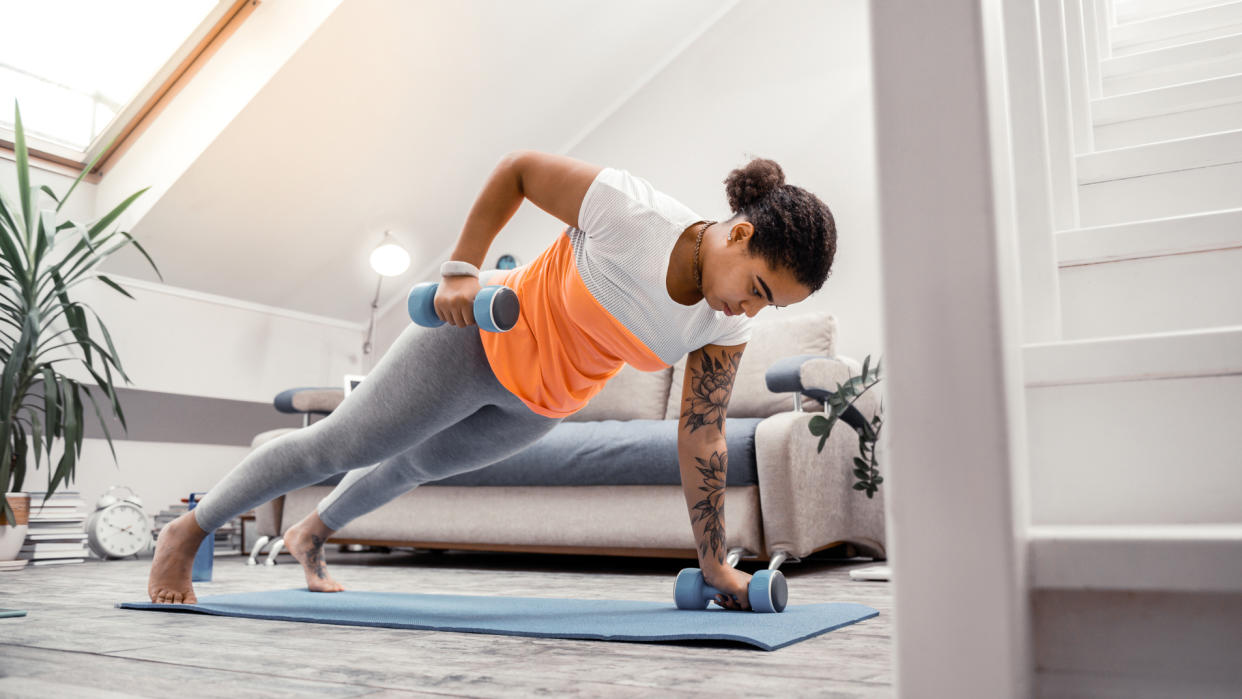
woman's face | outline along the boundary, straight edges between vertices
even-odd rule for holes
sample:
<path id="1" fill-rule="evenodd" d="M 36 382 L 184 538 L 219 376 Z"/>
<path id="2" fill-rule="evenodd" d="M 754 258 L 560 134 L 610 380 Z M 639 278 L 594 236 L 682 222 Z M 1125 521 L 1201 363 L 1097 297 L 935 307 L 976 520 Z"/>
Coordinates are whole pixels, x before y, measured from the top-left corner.
<path id="1" fill-rule="evenodd" d="M 724 235 L 719 236 L 709 263 L 704 265 L 703 280 L 703 293 L 710 307 L 730 315 L 744 314 L 751 318 L 766 306 L 784 307 L 805 300 L 810 294 L 809 289 L 796 281 L 789 269 L 773 269 L 761 257 L 749 255 L 749 239 L 755 228 L 747 221 L 736 222 Z"/>

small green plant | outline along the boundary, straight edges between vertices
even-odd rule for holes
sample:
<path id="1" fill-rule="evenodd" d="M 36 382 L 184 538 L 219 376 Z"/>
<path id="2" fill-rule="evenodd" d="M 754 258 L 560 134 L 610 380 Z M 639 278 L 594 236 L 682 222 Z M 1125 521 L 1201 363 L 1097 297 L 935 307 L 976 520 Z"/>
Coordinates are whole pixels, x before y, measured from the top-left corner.
<path id="1" fill-rule="evenodd" d="M 162 276 L 146 251 L 126 232 L 110 226 L 146 189 L 136 192 L 97 221 L 81 224 L 67 220 L 58 223 L 60 210 L 100 157 L 89 163 L 62 198 L 48 188 L 31 185 L 28 151 L 19 107 L 15 104 L 15 156 L 18 187 L 15 200 L 0 190 L 0 367 L 0 487 L 5 492 L 21 492 L 26 474 L 28 453 L 33 446 L 36 470 L 40 465 L 40 451 L 46 451 L 49 463 L 45 503 L 61 482 L 73 482 L 84 436 L 84 400 L 90 400 L 116 461 L 116 455 L 105 420 L 88 386 L 59 374 L 57 363 L 79 360 L 111 403 L 112 412 L 127 431 L 125 419 L 113 385 L 113 370 L 129 383 L 107 329 L 95 311 L 86 304 L 70 299 L 69 290 L 94 278 L 132 299 L 131 295 L 112 280 L 96 272 L 98 265 L 130 242 L 144 255 L 162 281 Z M 54 471 L 51 466 L 53 444 L 58 438 L 65 441 L 64 452 Z M 86 310 L 93 315 L 107 347 L 101 345 L 92 337 Z M 85 355 L 52 359 L 49 354 L 60 348 L 75 348 Z M 4 497 L 0 501 L 5 521 L 15 523 L 14 514 Z M 56 209 L 40 208 L 42 194 L 47 195 Z M 68 327 L 54 332 L 57 320 Z"/>
<path id="2" fill-rule="evenodd" d="M 862 375 L 853 377 L 844 384 L 838 384 L 836 392 L 830 392 L 825 401 L 831 414 L 827 417 L 817 415 L 811 419 L 808 426 L 811 434 L 821 437 L 817 447 L 817 453 L 821 453 L 832 430 L 839 420 L 845 422 L 855 429 L 859 438 L 859 452 L 862 458 L 854 457 L 853 462 L 854 466 L 853 473 L 858 480 L 853 486 L 854 490 L 865 491 L 868 498 L 872 498 L 883 480 L 880 474 L 875 449 L 882 426 L 882 402 L 870 424 L 852 404 L 880 381 L 880 361 L 872 370 L 869 365 L 872 358 L 868 355 L 864 361 Z"/>

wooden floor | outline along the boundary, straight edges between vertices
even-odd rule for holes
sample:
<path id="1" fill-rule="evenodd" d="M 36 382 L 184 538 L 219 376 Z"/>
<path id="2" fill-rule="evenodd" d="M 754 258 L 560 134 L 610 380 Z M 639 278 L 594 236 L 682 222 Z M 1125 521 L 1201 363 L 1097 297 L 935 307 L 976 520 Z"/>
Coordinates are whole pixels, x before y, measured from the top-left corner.
<path id="1" fill-rule="evenodd" d="M 624 643 L 326 625 L 116 609 L 118 601 L 146 601 L 147 558 L 0 572 L 0 607 L 26 609 L 27 617 L 0 619 L 0 697 L 95 697 L 408 696 L 745 696 L 892 697 L 892 601 L 889 583 L 850 581 L 848 570 L 873 565 L 869 559 L 814 560 L 782 566 L 790 584 L 790 603 L 853 602 L 878 608 L 880 616 L 770 653 L 732 643 Z M 328 546 L 329 570 L 347 589 L 469 594 L 671 601 L 673 579 L 685 561 L 520 554 L 399 552 L 387 553 L 342 553 Z M 294 587 L 305 583 L 297 563 L 283 555 L 279 566 L 246 566 L 242 557 L 217 557 L 213 582 L 197 585 L 197 595 Z M 756 564 L 745 561 L 739 567 L 752 573 Z"/>

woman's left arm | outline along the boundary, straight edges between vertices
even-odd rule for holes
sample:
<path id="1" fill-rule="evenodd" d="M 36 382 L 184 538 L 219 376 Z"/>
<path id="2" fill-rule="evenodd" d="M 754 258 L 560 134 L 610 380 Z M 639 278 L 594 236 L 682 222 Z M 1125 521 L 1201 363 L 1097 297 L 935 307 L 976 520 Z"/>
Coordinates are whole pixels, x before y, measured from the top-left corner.
<path id="1" fill-rule="evenodd" d="M 722 606 L 732 609 L 749 609 L 746 588 L 750 576 L 727 565 L 724 508 L 724 496 L 728 456 L 725 437 L 725 418 L 737 370 L 746 345 L 726 346 L 707 345 L 690 353 L 687 358 L 679 422 L 678 447 L 681 480 L 689 512 L 701 569 L 708 584 L 731 596 L 717 600 Z"/>

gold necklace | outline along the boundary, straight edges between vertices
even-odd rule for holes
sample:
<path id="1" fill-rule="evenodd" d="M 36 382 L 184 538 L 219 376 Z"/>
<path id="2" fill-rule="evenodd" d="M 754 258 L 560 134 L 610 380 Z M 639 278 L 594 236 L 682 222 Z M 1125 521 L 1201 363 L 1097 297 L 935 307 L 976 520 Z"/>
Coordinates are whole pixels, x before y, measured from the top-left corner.
<path id="1" fill-rule="evenodd" d="M 696 239 L 695 262 L 696 263 L 695 270 L 696 285 L 699 292 L 702 296 L 701 271 L 701 262 L 699 258 L 700 252 L 701 241 L 704 234 L 707 229 L 716 222 L 712 221 L 706 223 L 700 231 Z"/>

